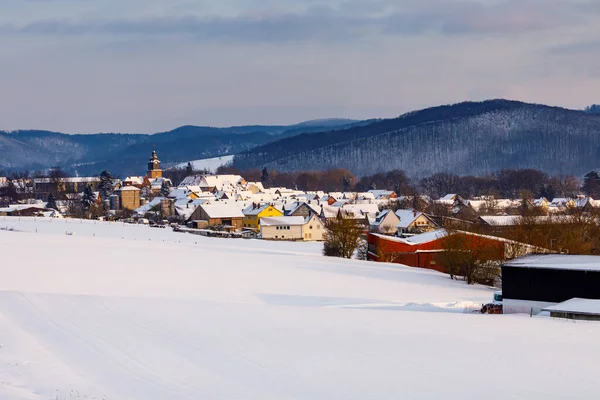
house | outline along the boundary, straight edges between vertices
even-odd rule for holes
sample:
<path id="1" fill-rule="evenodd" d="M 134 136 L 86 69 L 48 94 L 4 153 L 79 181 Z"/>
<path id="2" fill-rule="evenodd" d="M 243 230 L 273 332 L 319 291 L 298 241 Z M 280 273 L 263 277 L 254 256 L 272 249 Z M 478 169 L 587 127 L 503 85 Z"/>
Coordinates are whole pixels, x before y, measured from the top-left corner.
<path id="1" fill-rule="evenodd" d="M 254 194 L 256 194 L 264 191 L 264 187 L 262 183 L 263 182 L 247 182 L 246 187 L 246 189 L 250 191 Z"/>
<path id="2" fill-rule="evenodd" d="M 283 216 L 283 212 L 271 204 L 265 204 L 261 205 L 256 203 L 252 203 L 252 204 L 243 210 L 244 217 L 243 222 L 243 227 L 258 231 L 260 230 L 260 219 L 266 217 L 279 217 Z"/>
<path id="3" fill-rule="evenodd" d="M 313 241 L 323 241 L 326 230 L 321 220 L 314 214 L 306 218 L 301 216 L 291 217 L 292 216 L 262 218 L 260 222 L 261 228 L 260 230 L 262 239 L 269 240 Z"/>
<path id="4" fill-rule="evenodd" d="M 315 214 L 320 215 L 320 209 L 317 205 L 310 202 L 298 202 L 293 204 L 293 206 L 287 211 L 286 216 L 298 216 L 307 217 L 311 215 L 311 214 Z"/>
<path id="5" fill-rule="evenodd" d="M 543 255 L 531 255 L 515 259 L 502 264 L 503 308 L 505 313 L 531 313 L 566 301 L 574 298 L 593 299 L 600 299 L 600 256 L 549 254 Z M 555 310 L 561 312 L 560 308 Z"/>
<path id="6" fill-rule="evenodd" d="M 533 199 L 530 203 L 531 203 L 533 207 L 538 207 L 545 211 L 548 210 L 548 209 L 550 205 L 549 201 L 544 197 L 541 197 L 537 199 Z"/>
<path id="7" fill-rule="evenodd" d="M 569 198 L 554 198 L 550 203 L 548 209 L 550 213 L 564 212 L 577 207 L 576 203 L 573 199 Z"/>
<path id="8" fill-rule="evenodd" d="M 0 208 L 0 216 L 42 216 L 42 213 L 46 211 L 54 211 L 46 208 L 43 203 L 37 203 L 35 204 L 12 204 L 6 207 Z"/>
<path id="9" fill-rule="evenodd" d="M 448 205 L 450 205 L 454 204 L 454 202 L 458 200 L 462 200 L 462 196 L 461 198 L 458 194 L 446 194 L 446 195 L 442 197 L 438 200 L 436 202 Z"/>
<path id="10" fill-rule="evenodd" d="M 207 221 L 209 226 L 220 226 L 229 227 L 236 230 L 242 229 L 243 223 L 244 215 L 240 208 L 233 204 L 216 202 L 208 204 L 204 203 L 197 207 L 195 211 L 190 215 L 189 220 L 200 221 L 198 220 Z"/>
<path id="11" fill-rule="evenodd" d="M 137 210 L 140 206 L 140 189 L 134 186 L 122 186 L 117 192 L 119 199 L 120 208 L 128 210 Z"/>
<path id="12" fill-rule="evenodd" d="M 134 186 L 140 188 L 143 186 L 145 177 L 141 176 L 127 176 L 122 182 L 122 186 Z"/>
<path id="13" fill-rule="evenodd" d="M 428 232 L 437 229 L 438 227 L 436 223 L 424 213 L 410 209 L 398 210 L 395 213 L 399 220 L 396 226 L 398 234 L 412 234 Z"/>
<path id="14" fill-rule="evenodd" d="M 367 215 L 372 217 L 376 217 L 379 212 L 379 206 L 376 204 L 370 204 L 345 204 L 340 207 L 341 212 L 347 217 L 353 216 L 354 219 L 364 220 Z"/>
<path id="15" fill-rule="evenodd" d="M 395 235 L 398 230 L 397 226 L 400 222 L 400 218 L 390 209 L 386 209 L 381 211 L 376 218 L 371 221 L 370 224 L 371 231 L 383 234 L 391 235 Z"/>
<path id="16" fill-rule="evenodd" d="M 56 179 L 52 178 L 33 178 L 33 190 L 36 194 L 36 198 L 46 201 L 50 192 L 55 194 L 60 193 L 71 194 L 83 192 L 88 185 L 94 191 L 98 190 L 98 186 L 100 182 L 100 177 L 73 177 L 71 178 L 60 178 Z"/>
<path id="17" fill-rule="evenodd" d="M 260 227 L 261 238 L 267 240 L 303 240 L 302 226 L 303 226 L 306 220 L 302 217 L 291 217 L 272 217 L 262 218 L 261 221 Z"/>
<path id="18" fill-rule="evenodd" d="M 372 194 L 375 200 L 376 199 L 380 199 L 387 200 L 394 199 L 398 198 L 398 195 L 394 192 L 396 191 L 380 190 L 369 190 L 368 193 Z"/>

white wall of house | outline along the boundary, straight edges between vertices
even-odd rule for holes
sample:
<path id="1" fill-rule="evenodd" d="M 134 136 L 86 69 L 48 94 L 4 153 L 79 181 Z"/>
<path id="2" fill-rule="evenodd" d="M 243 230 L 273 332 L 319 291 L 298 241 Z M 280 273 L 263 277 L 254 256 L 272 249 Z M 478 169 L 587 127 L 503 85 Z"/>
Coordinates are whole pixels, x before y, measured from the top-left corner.
<path id="1" fill-rule="evenodd" d="M 386 215 L 381 223 L 377 228 L 379 233 L 387 234 L 392 235 L 396 233 L 398 229 L 396 227 L 400 220 L 396 215 L 396 214 L 390 211 Z"/>
<path id="2" fill-rule="evenodd" d="M 291 225 L 271 226 L 267 226 L 261 225 L 260 229 L 262 238 L 269 240 L 303 240 L 303 225 Z"/>

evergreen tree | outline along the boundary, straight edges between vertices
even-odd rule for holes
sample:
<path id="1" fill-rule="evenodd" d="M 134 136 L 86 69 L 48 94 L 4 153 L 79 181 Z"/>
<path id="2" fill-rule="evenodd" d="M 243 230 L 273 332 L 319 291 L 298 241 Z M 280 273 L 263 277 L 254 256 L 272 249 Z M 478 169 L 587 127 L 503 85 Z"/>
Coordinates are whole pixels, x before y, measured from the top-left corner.
<path id="1" fill-rule="evenodd" d="M 170 189 L 168 185 L 166 180 L 163 180 L 161 187 L 161 196 L 165 197 L 165 198 L 169 196 L 170 192 Z"/>
<path id="2" fill-rule="evenodd" d="M 83 195 L 83 204 L 86 210 L 90 208 L 90 206 L 91 206 L 96 203 L 96 199 L 94 195 L 92 187 L 88 185 L 85 189 Z"/>
<path id="3" fill-rule="evenodd" d="M 48 197 L 46 208 L 57 210 L 57 207 L 55 195 L 52 193 L 50 193 Z"/>
<path id="4" fill-rule="evenodd" d="M 596 199 L 600 198 L 600 174 L 595 171 L 591 171 L 584 176 L 584 183 L 582 189 L 585 193 L 592 197 Z"/>
<path id="5" fill-rule="evenodd" d="M 348 176 L 344 176 L 343 181 L 343 191 L 346 192 L 350 192 L 352 183 L 350 178 Z"/>
<path id="6" fill-rule="evenodd" d="M 264 167 L 262 171 L 261 180 L 262 183 L 264 187 L 267 187 L 268 184 L 270 179 L 269 173 L 266 167 Z"/>
<path id="7" fill-rule="evenodd" d="M 188 162 L 188 163 L 186 167 L 186 172 L 187 176 L 193 175 L 194 169 L 193 171 L 193 167 L 191 163 L 192 162 Z"/>
<path id="8" fill-rule="evenodd" d="M 100 193 L 100 197 L 104 200 L 108 199 L 112 195 L 113 191 L 113 178 L 108 171 L 104 170 L 99 176 L 100 180 L 98 187 Z"/>

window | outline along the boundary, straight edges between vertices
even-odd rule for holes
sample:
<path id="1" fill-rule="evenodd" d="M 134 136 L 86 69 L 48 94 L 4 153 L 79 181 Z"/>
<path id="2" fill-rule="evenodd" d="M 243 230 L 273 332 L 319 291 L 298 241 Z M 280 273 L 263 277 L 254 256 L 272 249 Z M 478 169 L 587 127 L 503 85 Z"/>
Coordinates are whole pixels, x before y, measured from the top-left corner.
<path id="1" fill-rule="evenodd" d="M 308 227 L 310 228 L 308 229 L 312 230 L 313 229 L 312 225 Z"/>

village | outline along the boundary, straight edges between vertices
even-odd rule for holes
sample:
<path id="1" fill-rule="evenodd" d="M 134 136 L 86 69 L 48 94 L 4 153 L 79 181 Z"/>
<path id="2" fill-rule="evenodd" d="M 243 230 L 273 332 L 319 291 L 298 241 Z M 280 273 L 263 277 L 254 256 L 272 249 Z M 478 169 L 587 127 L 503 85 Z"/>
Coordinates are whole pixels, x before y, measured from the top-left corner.
<path id="1" fill-rule="evenodd" d="M 323 254 L 381 262 L 396 263 L 412 267 L 434 270 L 468 282 L 507 288 L 507 279 L 510 296 L 512 274 L 503 271 L 516 265 L 509 262 L 522 257 L 569 257 L 577 265 L 581 256 L 597 263 L 595 256 L 600 250 L 598 224 L 599 201 L 583 194 L 574 198 L 500 199 L 485 197 L 465 199 L 456 194 L 448 194 L 436 200 L 426 196 L 402 196 L 392 190 L 374 189 L 363 192 L 342 192 L 304 191 L 282 187 L 267 187 L 260 181 L 248 182 L 241 175 L 200 173 L 189 174 L 176 186 L 164 175 L 157 153 L 152 151 L 145 176 L 129 176 L 122 180 L 112 178 L 106 172 L 97 177 L 36 178 L 16 182 L 21 199 L 16 203 L 2 204 L 0 216 L 97 219 L 172 229 L 180 233 L 225 238 L 238 238 L 280 241 L 324 242 L 326 250 L 338 230 L 350 241 L 350 250 Z M 556 304 L 528 298 L 529 294 L 512 295 L 519 298 L 504 303 L 504 312 L 542 310 L 545 306 Z M 589 273 L 583 281 L 572 285 L 574 291 L 567 300 L 579 296 L 589 279 Z M 7 178 L 0 178 L 0 185 L 7 186 Z M 520 278 L 516 286 L 524 284 Z"/>

